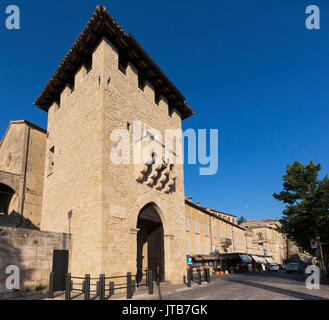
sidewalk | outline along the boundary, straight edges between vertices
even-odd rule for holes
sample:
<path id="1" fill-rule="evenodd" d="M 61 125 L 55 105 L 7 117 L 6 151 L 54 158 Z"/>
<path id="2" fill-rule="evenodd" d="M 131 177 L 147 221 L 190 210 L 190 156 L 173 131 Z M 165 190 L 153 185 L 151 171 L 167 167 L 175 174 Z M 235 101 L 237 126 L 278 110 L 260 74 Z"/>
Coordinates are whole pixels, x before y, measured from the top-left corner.
<path id="1" fill-rule="evenodd" d="M 202 282 L 201 286 L 194 282 L 193 281 L 190 289 L 184 284 L 175 285 L 168 283 L 162 283 L 158 286 L 156 282 L 154 282 L 153 289 L 153 295 L 148 295 L 148 288 L 142 287 L 135 290 L 132 300 L 161 300 L 168 295 L 189 290 L 192 288 L 203 287 L 210 285 L 206 282 Z M 11 300 L 64 300 L 65 300 L 65 292 L 56 292 L 53 299 L 49 299 L 46 293 L 44 294 L 33 295 L 19 298 L 15 298 Z M 126 291 L 121 293 L 117 293 L 105 300 L 126 300 Z M 83 294 L 73 293 L 71 295 L 71 300 L 84 300 Z M 99 297 L 96 298 L 91 296 L 91 300 L 99 300 Z"/>

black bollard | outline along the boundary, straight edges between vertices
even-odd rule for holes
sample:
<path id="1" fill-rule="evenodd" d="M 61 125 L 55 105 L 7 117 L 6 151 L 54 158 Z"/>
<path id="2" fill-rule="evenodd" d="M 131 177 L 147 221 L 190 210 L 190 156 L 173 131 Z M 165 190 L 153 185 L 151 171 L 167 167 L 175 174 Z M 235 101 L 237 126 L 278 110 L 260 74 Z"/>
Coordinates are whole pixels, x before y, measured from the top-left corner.
<path id="1" fill-rule="evenodd" d="M 70 300 L 71 298 L 71 290 L 72 286 L 71 275 L 69 272 L 66 277 L 66 281 L 65 296 L 65 300 Z"/>
<path id="2" fill-rule="evenodd" d="M 127 274 L 127 299 L 131 299 L 132 297 L 132 279 L 131 274 L 129 271 Z"/>
<path id="3" fill-rule="evenodd" d="M 90 275 L 88 274 L 85 275 L 84 286 L 84 300 L 90 300 Z"/>

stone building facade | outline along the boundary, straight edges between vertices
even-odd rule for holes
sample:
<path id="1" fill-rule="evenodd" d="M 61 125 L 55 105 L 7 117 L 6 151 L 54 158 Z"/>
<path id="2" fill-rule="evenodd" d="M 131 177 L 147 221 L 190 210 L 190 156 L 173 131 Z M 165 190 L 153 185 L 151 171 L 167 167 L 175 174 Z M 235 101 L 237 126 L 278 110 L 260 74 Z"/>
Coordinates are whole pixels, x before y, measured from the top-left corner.
<path id="1" fill-rule="evenodd" d="M 259 255 L 264 256 L 268 255 L 273 257 L 274 261 L 281 264 L 286 260 L 286 245 L 285 236 L 277 230 L 281 225 L 277 217 L 275 220 L 270 219 L 260 220 L 248 220 L 240 225 L 246 230 L 247 248 L 247 252 L 251 254 Z"/>
<path id="2" fill-rule="evenodd" d="M 72 233 L 72 249 L 70 253 L 70 270 L 72 274 L 119 274 L 140 271 L 148 266 L 155 270 L 156 265 L 160 265 L 163 279 L 179 283 L 185 271 L 184 222 L 184 185 L 183 166 L 179 164 L 168 165 L 164 159 L 160 164 L 132 163 L 116 165 L 111 160 L 111 152 L 118 143 L 110 138 L 115 129 L 125 130 L 129 135 L 131 148 L 137 148 L 141 140 L 146 140 L 150 130 L 156 129 L 165 137 L 165 129 L 181 129 L 181 121 L 193 114 L 185 99 L 131 36 L 126 34 L 107 12 L 104 7 L 97 7 L 93 16 L 35 103 L 48 112 L 47 164 L 45 174 L 41 230 Z M 131 130 L 137 120 L 141 123 L 140 137 L 135 140 Z M 183 150 L 169 150 L 175 155 Z M 149 156 L 155 155 L 150 149 Z"/>
<path id="3" fill-rule="evenodd" d="M 282 262 L 283 241 L 273 227 L 278 225 L 278 221 L 248 222 L 238 226 L 236 216 L 209 208 L 185 199 L 183 166 L 178 160 L 183 151 L 181 137 L 176 135 L 175 144 L 169 145 L 162 139 L 169 128 L 174 132 L 181 129 L 181 122 L 193 114 L 184 97 L 164 74 L 132 36 L 125 33 L 101 5 L 96 11 L 35 102 L 37 106 L 48 113 L 48 123 L 46 131 L 26 121 L 12 121 L 0 146 L 0 187 L 5 191 L 11 190 L 11 198 L 0 196 L 0 207 L 5 215 L 15 212 L 32 223 L 24 226 L 40 228 L 38 236 L 45 240 L 42 252 L 52 256 L 52 250 L 68 251 L 68 271 L 75 276 L 104 274 L 114 276 L 130 272 L 138 274 L 147 267 L 155 271 L 159 265 L 161 279 L 180 284 L 186 271 L 187 256 L 215 253 L 247 253 L 264 255 L 264 243 L 268 254 L 277 262 Z M 49 260 L 48 264 L 37 278 L 45 280 L 45 273 L 49 272 Z M 5 233 L 23 241 L 15 231 Z M 49 246 L 46 237 L 58 239 Z M 65 245 L 59 245 L 58 241 L 65 239 Z M 127 137 L 125 146 L 120 142 Z M 14 247 L 16 240 L 10 240 Z M 24 252 L 32 250 L 29 246 Z"/>
<path id="4" fill-rule="evenodd" d="M 186 249 L 186 255 L 208 255 L 215 252 L 224 253 L 246 253 L 246 244 L 245 229 L 233 222 L 228 221 L 227 216 L 234 221 L 236 221 L 236 217 L 228 214 L 218 212 L 209 208 L 202 208 L 199 203 L 193 204 L 191 197 L 190 199 L 185 201 L 185 225 L 186 239 L 185 243 Z"/>
<path id="5" fill-rule="evenodd" d="M 40 228 L 41 213 L 44 173 L 46 134 L 46 130 L 27 121 L 11 121 L 7 130 L 3 138 L 0 142 L 0 225 Z"/>

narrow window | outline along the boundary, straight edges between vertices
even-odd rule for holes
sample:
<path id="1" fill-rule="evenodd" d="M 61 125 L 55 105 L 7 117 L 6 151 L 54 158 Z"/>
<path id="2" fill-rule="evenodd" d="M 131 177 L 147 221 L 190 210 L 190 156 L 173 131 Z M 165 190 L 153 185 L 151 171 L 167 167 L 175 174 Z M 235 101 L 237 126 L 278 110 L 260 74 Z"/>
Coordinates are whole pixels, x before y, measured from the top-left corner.
<path id="1" fill-rule="evenodd" d="M 214 225 L 213 230 L 213 235 L 215 239 L 216 237 L 216 229 Z"/>
<path id="2" fill-rule="evenodd" d="M 222 231 L 222 238 L 224 241 L 225 237 L 225 233 L 223 229 Z"/>
<path id="3" fill-rule="evenodd" d="M 196 246 L 196 254 L 199 255 L 200 253 L 200 247 L 198 243 Z"/>
<path id="4" fill-rule="evenodd" d="M 190 251 L 189 244 L 190 243 L 186 242 L 186 254 L 189 255 L 190 255 Z"/>
<path id="5" fill-rule="evenodd" d="M 209 254 L 209 249 L 208 245 L 205 245 L 205 252 L 208 256 Z"/>
<path id="6" fill-rule="evenodd" d="M 205 235 L 208 236 L 209 236 L 209 227 L 207 222 L 205 225 Z"/>
<path id="7" fill-rule="evenodd" d="M 54 157 L 55 147 L 53 146 L 49 151 L 48 168 L 48 175 L 52 174 L 54 170 Z"/>
<path id="8" fill-rule="evenodd" d="M 199 222 L 197 221 L 195 221 L 195 230 L 197 231 L 195 231 L 198 235 L 199 233 Z"/>
<path id="9" fill-rule="evenodd" d="M 187 231 L 189 231 L 189 221 L 187 216 L 185 219 L 186 232 Z"/>

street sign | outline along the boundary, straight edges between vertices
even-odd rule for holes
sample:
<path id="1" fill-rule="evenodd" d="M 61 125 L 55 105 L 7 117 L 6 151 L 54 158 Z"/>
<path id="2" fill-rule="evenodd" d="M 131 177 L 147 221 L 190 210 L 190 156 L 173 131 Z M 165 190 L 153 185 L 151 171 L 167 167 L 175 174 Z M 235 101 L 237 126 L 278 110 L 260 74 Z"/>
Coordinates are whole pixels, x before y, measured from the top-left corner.
<path id="1" fill-rule="evenodd" d="M 192 257 L 188 257 L 188 264 L 193 264 L 192 259 Z"/>
<path id="2" fill-rule="evenodd" d="M 311 248 L 313 249 L 317 249 L 318 245 L 317 241 L 313 240 L 311 240 Z"/>

